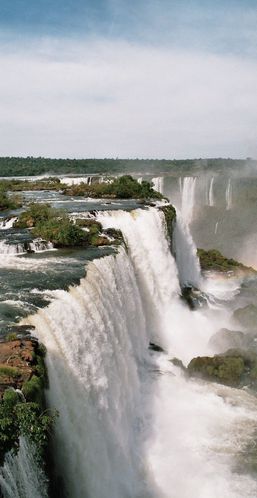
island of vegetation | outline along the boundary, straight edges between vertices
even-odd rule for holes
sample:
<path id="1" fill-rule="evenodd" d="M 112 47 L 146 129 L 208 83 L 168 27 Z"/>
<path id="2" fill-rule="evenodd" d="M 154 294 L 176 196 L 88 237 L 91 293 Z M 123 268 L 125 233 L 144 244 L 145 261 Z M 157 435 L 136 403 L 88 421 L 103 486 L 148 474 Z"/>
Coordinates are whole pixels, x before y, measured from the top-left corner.
<path id="1" fill-rule="evenodd" d="M 123 237 L 120 231 L 115 229 L 103 229 L 101 224 L 93 218 L 82 218 L 74 220 L 69 218 L 68 214 L 64 210 L 53 208 L 49 204 L 31 203 L 26 211 L 24 211 L 18 216 L 17 220 L 14 224 L 14 228 L 25 229 L 30 229 L 32 236 L 39 238 L 52 243 L 55 248 L 76 247 L 81 247 L 111 245 L 118 245 L 124 242 Z"/>
<path id="2" fill-rule="evenodd" d="M 204 271 L 212 271 L 217 272 L 226 273 L 230 272 L 234 274 L 245 273 L 255 273 L 254 269 L 246 266 L 239 262 L 233 259 L 224 257 L 219 251 L 215 249 L 207 250 L 202 249 L 198 249 L 197 254 L 199 258 L 201 269 Z"/>

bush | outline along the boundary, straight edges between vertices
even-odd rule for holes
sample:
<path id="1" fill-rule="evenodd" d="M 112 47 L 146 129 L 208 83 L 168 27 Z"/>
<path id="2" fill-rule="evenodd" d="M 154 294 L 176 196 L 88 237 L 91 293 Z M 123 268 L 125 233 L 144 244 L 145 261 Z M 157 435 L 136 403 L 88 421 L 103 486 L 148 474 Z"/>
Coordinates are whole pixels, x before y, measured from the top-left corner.
<path id="1" fill-rule="evenodd" d="M 17 453 L 19 448 L 19 440 L 20 436 L 25 436 L 36 446 L 39 459 L 43 454 L 46 449 L 50 432 L 57 415 L 57 411 L 49 412 L 42 412 L 40 405 L 35 402 L 24 403 L 20 401 L 18 394 L 12 389 L 6 390 L 0 403 L 0 465 L 3 465 L 5 454 L 10 451 Z"/>

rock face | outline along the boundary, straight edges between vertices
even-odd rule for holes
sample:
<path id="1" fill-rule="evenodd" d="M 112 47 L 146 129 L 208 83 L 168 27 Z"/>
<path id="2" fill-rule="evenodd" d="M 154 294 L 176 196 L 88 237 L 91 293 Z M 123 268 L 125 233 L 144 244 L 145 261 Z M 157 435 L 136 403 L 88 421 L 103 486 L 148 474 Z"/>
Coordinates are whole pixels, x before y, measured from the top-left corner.
<path id="1" fill-rule="evenodd" d="M 207 380 L 221 383 L 229 386 L 236 387 L 250 386 L 251 387 L 256 388 L 257 384 L 257 354 L 255 353 L 239 350 L 230 349 L 224 354 L 211 357 L 197 357 L 191 360 L 187 370 L 189 375 L 202 378 Z"/>
<path id="2" fill-rule="evenodd" d="M 26 401 L 37 401 L 40 406 L 44 406 L 44 388 L 47 387 L 47 375 L 44 361 L 45 349 L 35 338 L 27 337 L 17 338 L 16 333 L 10 333 L 5 341 L 0 343 L 0 399 L 2 399 L 6 389 L 17 389 L 23 392 Z"/>
<path id="3" fill-rule="evenodd" d="M 173 227 L 176 217 L 176 211 L 174 207 L 170 204 L 168 204 L 168 205 L 160 207 L 159 208 L 164 214 L 166 222 L 167 232 L 168 235 L 170 240 L 171 245 L 172 245 L 173 231 Z"/>
<path id="4" fill-rule="evenodd" d="M 207 299 L 204 293 L 198 289 L 194 287 L 190 286 L 185 286 L 187 287 L 183 287 L 181 292 L 181 296 L 183 299 L 188 305 L 191 310 L 194 310 L 207 304 Z"/>
<path id="5" fill-rule="evenodd" d="M 27 339 L 23 340 L 14 340 L 5 342 L 0 344 L 0 396 L 1 398 L 6 388 L 21 389 L 25 382 L 29 381 L 33 374 L 35 368 L 34 361 L 34 356 L 35 344 L 30 340 Z"/>

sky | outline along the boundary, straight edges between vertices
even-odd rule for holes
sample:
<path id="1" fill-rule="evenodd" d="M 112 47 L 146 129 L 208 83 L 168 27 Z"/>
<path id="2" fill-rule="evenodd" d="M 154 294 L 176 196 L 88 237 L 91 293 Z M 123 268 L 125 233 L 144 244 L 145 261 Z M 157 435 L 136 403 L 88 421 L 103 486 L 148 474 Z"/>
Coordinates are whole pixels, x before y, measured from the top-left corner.
<path id="1" fill-rule="evenodd" d="M 0 0 L 0 156 L 10 156 L 156 158 L 257 157 L 257 0 L 187 0 L 11 0 Z"/>

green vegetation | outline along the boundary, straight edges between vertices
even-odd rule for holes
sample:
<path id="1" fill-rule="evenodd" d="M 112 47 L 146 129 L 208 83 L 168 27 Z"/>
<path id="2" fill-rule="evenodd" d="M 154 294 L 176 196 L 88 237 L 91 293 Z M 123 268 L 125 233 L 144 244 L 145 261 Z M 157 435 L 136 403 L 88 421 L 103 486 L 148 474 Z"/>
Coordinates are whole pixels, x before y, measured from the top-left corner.
<path id="1" fill-rule="evenodd" d="M 48 204 L 43 204 L 31 203 L 26 211 L 21 213 L 15 224 L 15 228 L 30 228 L 33 236 L 52 242 L 55 247 L 83 247 L 105 245 L 117 245 L 124 242 L 122 235 L 119 231 L 113 229 L 103 230 L 101 224 L 95 220 L 91 219 L 79 219 L 75 221 L 70 220 L 65 211 L 53 208 Z"/>
<path id="2" fill-rule="evenodd" d="M 86 159 L 52 159 L 39 157 L 37 158 L 29 157 L 25 158 L 19 157 L 2 157 L 0 160 L 0 166 L 1 176 L 25 176 L 45 174 L 49 174 L 53 175 L 60 174 L 87 174 L 98 173 L 102 174 L 128 172 L 140 173 L 146 171 L 150 173 L 179 172 L 185 173 L 194 170 L 195 172 L 199 171 L 212 169 L 218 171 L 226 170 L 228 173 L 230 168 L 242 168 L 246 162 L 245 160 L 221 159 L 171 160 L 162 159 L 158 160 L 148 159 Z M 257 164 L 254 160 L 251 164 Z"/>
<path id="3" fill-rule="evenodd" d="M 31 203 L 26 211 L 20 214 L 19 218 L 15 224 L 15 228 L 32 228 L 32 234 L 36 237 L 40 237 L 53 243 L 57 247 L 68 247 L 82 245 L 86 240 L 86 235 L 84 231 L 72 221 L 69 218 L 65 211 L 60 210 L 53 208 L 48 204 L 43 204 Z"/>
<path id="4" fill-rule="evenodd" d="M 108 183 L 104 183 L 88 185 L 84 183 L 77 185 L 68 186 L 63 189 L 64 194 L 72 196 L 83 196 L 95 198 L 108 198 L 131 199 L 131 198 L 138 199 L 162 199 L 163 195 L 155 191 L 152 187 L 151 183 L 143 180 L 141 184 L 130 175 L 124 175 Z"/>
<path id="5" fill-rule="evenodd" d="M 233 259 L 229 259 L 223 256 L 219 251 L 214 249 L 210 250 L 198 249 L 197 252 L 202 270 L 211 270 L 221 272 L 226 272 L 231 271 L 235 272 L 242 271 L 255 272 L 254 268 L 247 267 Z"/>
<path id="6" fill-rule="evenodd" d="M 17 452 L 19 448 L 19 440 L 20 436 L 25 436 L 36 446 L 38 458 L 42 458 L 47 447 L 50 433 L 57 415 L 55 411 L 51 412 L 45 411 L 45 402 L 44 389 L 48 384 L 46 369 L 44 361 L 45 349 L 42 345 L 27 340 L 24 342 L 17 341 L 15 352 L 12 357 L 10 354 L 15 349 L 8 342 L 2 343 L 1 352 L 1 360 L 5 362 L 0 369 L 0 376 L 5 383 L 6 388 L 2 391 L 2 398 L 0 402 L 0 465 L 3 465 L 5 454 L 10 451 Z M 5 365 L 9 358 L 18 365 L 16 367 Z M 26 401 L 15 388 L 20 385 Z M 16 385 L 12 377 L 17 377 Z M 10 378 L 9 384 L 5 382 Z"/>
<path id="7" fill-rule="evenodd" d="M 45 412 L 37 402 L 21 402 L 19 395 L 14 389 L 7 389 L 0 404 L 0 465 L 3 465 L 5 454 L 10 451 L 17 453 L 19 448 L 19 440 L 20 436 L 25 436 L 36 446 L 38 458 L 42 458 L 47 448 L 50 433 L 58 412 Z"/>
<path id="8" fill-rule="evenodd" d="M 16 208 L 20 207 L 20 201 L 18 198 L 10 197 L 8 194 L 6 186 L 1 182 L 0 183 L 0 211 L 18 209 Z"/>
<path id="9" fill-rule="evenodd" d="M 27 180 L 19 180 L 15 179 L 7 180 L 0 180 L 0 190 L 2 189 L 6 191 L 18 192 L 19 191 L 35 191 L 54 190 L 59 191 L 62 187 L 61 183 L 58 178 L 52 177 L 54 178 L 49 178 L 38 180 L 29 181 Z"/>
<path id="10" fill-rule="evenodd" d="M 0 380 L 1 382 L 1 377 L 9 377 L 14 378 L 19 376 L 19 371 L 17 368 L 9 366 L 0 366 Z"/>

